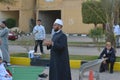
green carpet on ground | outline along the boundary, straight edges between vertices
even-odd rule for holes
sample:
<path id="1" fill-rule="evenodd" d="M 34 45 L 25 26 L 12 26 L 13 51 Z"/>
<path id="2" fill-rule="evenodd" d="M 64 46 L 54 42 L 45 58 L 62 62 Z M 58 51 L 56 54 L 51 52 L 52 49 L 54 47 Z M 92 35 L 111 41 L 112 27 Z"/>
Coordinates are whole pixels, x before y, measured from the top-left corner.
<path id="1" fill-rule="evenodd" d="M 11 66 L 6 68 L 9 69 L 11 72 L 13 76 L 13 80 L 37 80 L 38 78 L 38 74 L 42 73 L 44 69 L 44 67 L 34 66 Z"/>

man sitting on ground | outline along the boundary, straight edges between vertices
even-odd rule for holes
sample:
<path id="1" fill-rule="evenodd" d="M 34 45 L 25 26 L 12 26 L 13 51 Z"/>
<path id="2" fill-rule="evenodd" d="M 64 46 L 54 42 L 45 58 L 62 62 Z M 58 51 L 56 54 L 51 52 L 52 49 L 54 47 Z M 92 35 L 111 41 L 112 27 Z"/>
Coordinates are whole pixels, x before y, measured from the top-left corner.
<path id="1" fill-rule="evenodd" d="M 109 69 L 109 65 L 110 65 L 110 69 L 109 72 L 112 73 L 114 72 L 113 69 L 116 58 L 115 52 L 116 52 L 113 47 L 112 48 L 111 42 L 107 42 L 105 47 L 99 57 L 100 58 L 107 58 L 107 60 L 102 63 L 100 68 L 100 72 L 104 72 Z"/>

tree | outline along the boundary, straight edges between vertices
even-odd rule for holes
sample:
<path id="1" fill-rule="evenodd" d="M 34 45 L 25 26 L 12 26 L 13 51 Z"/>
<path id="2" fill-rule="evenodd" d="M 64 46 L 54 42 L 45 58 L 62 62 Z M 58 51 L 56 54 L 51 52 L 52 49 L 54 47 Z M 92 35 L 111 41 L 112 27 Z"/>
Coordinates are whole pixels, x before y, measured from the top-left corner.
<path id="1" fill-rule="evenodd" d="M 99 42 L 101 39 L 102 37 L 103 39 L 103 32 L 102 28 L 98 27 L 97 28 L 91 29 L 89 33 L 89 35 L 93 40 L 93 41 L 96 45 L 97 46 L 99 51 L 100 51 L 100 46 Z"/>
<path id="2" fill-rule="evenodd" d="M 120 3 L 120 0 L 101 0 L 101 4 L 104 11 L 106 15 L 106 22 L 107 20 L 106 25 L 106 41 L 110 41 L 114 47 L 116 47 L 115 43 L 115 39 L 113 31 L 113 27 L 114 23 L 118 23 L 119 21 L 119 13 L 120 5 L 119 7 Z"/>
<path id="3" fill-rule="evenodd" d="M 91 29 L 89 33 L 89 36 L 94 39 L 92 40 L 96 43 L 100 42 L 99 41 L 103 36 L 102 28 L 96 27 L 98 28 Z"/>
<path id="4" fill-rule="evenodd" d="M 8 18 L 7 20 L 6 18 L 6 23 L 8 28 L 11 28 L 16 27 L 16 20 L 12 18 Z"/>
<path id="5" fill-rule="evenodd" d="M 99 10 L 103 10 L 100 12 L 103 12 L 105 15 L 105 17 L 102 17 L 100 14 L 102 13 L 97 12 L 96 8 L 91 7 L 93 6 L 86 5 L 88 6 L 91 11 L 92 9 L 92 12 L 96 14 L 93 15 L 97 14 L 95 15 L 99 15 L 100 19 L 104 21 L 105 20 L 101 18 L 105 18 L 106 30 L 106 42 L 109 41 L 111 42 L 114 47 L 116 47 L 115 43 L 115 39 L 113 31 L 113 28 L 114 22 L 117 22 L 118 24 L 119 20 L 119 15 L 120 5 L 119 7 L 120 3 L 120 0 L 99 0 L 101 7 L 100 5 L 101 9 Z M 89 0 L 89 1 L 93 3 L 95 1 L 99 1 L 97 0 Z M 89 15 L 91 14 L 88 14 L 88 11 L 87 14 Z M 88 2 L 88 0 L 86 1 Z"/>
<path id="6" fill-rule="evenodd" d="M 105 16 L 105 15 L 101 7 L 101 3 L 97 1 L 86 1 L 88 2 L 83 2 L 82 5 L 82 11 L 83 23 L 87 23 L 88 24 L 93 23 L 95 26 L 96 27 L 98 23 L 99 25 L 101 23 L 102 24 L 106 23 Z"/>

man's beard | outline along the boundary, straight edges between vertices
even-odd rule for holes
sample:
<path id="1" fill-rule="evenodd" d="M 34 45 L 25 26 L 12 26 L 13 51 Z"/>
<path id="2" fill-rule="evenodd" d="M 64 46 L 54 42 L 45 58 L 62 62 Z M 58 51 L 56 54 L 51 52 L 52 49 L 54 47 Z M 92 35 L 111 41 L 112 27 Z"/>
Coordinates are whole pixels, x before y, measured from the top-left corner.
<path id="1" fill-rule="evenodd" d="M 54 31 L 56 32 L 60 29 L 58 28 L 54 29 Z"/>

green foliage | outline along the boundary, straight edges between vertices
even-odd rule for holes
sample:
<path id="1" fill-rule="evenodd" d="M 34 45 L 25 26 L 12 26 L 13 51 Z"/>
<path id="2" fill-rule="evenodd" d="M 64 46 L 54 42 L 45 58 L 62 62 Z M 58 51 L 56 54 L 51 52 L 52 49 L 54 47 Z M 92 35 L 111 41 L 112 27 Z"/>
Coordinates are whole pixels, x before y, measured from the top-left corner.
<path id="1" fill-rule="evenodd" d="M 93 37 L 93 41 L 96 45 L 97 47 L 98 45 L 97 49 L 98 47 L 98 51 L 100 51 L 100 45 L 102 44 L 99 44 L 99 39 L 100 41 L 103 36 L 103 29 L 98 27 L 97 28 L 91 29 L 89 33 L 89 35 L 92 39 Z"/>
<path id="2" fill-rule="evenodd" d="M 8 18 L 6 21 L 7 26 L 8 28 L 12 28 L 16 26 L 16 20 L 12 18 Z"/>
<path id="3" fill-rule="evenodd" d="M 97 1 L 86 1 L 88 2 L 83 2 L 82 5 L 82 13 L 83 23 L 88 23 L 86 24 L 92 23 L 96 25 L 100 23 L 103 23 L 101 24 L 106 23 L 105 14 L 101 6 L 101 3 Z"/>
<path id="4" fill-rule="evenodd" d="M 119 17 L 120 9 L 120 0 L 101 0 L 102 9 L 103 9 L 106 15 L 106 22 L 107 20 L 106 25 L 106 43 L 107 41 L 111 42 L 113 47 L 115 48 L 116 47 L 115 43 L 115 39 L 113 31 L 113 27 L 114 23 L 119 23 L 119 19 L 120 15 Z"/>
<path id="5" fill-rule="evenodd" d="M 89 36 L 92 38 L 102 38 L 103 36 L 103 29 L 98 27 L 97 28 L 91 29 L 89 33 Z"/>

